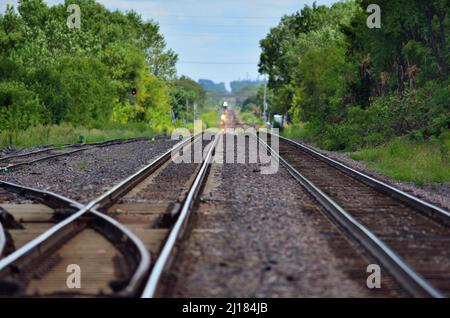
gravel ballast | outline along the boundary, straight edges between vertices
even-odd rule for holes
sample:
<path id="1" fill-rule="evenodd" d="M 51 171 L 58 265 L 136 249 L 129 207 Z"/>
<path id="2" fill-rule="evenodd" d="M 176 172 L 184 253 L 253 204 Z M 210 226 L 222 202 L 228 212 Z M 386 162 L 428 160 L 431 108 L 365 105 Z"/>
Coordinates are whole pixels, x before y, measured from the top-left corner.
<path id="1" fill-rule="evenodd" d="M 74 154 L 40 162 L 0 175 L 0 180 L 58 193 L 80 202 L 86 203 L 106 191 L 117 183 L 146 165 L 159 155 L 170 149 L 177 142 L 169 139 L 158 139 L 154 141 L 145 140 L 91 149 Z"/>

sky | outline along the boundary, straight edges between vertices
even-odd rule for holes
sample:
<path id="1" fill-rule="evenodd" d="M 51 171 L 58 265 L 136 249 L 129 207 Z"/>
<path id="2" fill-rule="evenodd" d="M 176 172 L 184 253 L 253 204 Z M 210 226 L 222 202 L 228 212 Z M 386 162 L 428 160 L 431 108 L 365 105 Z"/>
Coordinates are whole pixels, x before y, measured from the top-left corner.
<path id="1" fill-rule="evenodd" d="M 256 79 L 258 75 L 258 69 L 257 65 L 260 53 L 259 41 L 269 32 L 271 27 L 276 26 L 283 15 L 293 13 L 302 8 L 305 4 L 312 5 L 313 1 L 303 0 L 96 0 L 112 11 L 116 9 L 123 11 L 133 10 L 141 14 L 145 20 L 151 19 L 159 23 L 169 48 L 173 49 L 179 56 L 177 67 L 178 75 L 186 75 L 196 80 L 203 78 L 226 83 L 240 79 Z M 17 5 L 17 0 L 0 0 L 0 12 L 4 12 L 7 3 Z M 316 0 L 317 4 L 331 5 L 336 0 Z M 49 5 L 65 2 L 62 0 L 46 0 Z"/>

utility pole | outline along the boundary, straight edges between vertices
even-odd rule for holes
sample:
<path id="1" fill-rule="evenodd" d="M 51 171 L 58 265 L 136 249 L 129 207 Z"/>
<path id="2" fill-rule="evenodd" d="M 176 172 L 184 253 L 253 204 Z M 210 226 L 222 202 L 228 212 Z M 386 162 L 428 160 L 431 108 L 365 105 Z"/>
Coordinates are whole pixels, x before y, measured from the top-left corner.
<path id="1" fill-rule="evenodd" d="M 265 122 L 269 121 L 268 120 L 268 113 L 267 96 L 267 81 L 264 86 L 264 99 L 263 103 L 264 109 L 264 114 Z"/>
<path id="2" fill-rule="evenodd" d="M 186 107 L 184 123 L 185 128 L 187 128 L 188 118 L 188 99 L 187 96 L 185 100 L 186 102 Z"/>
<path id="3" fill-rule="evenodd" d="M 175 113 L 173 109 L 173 107 L 170 112 L 172 120 L 172 123 L 175 127 L 176 123 L 176 118 Z"/>

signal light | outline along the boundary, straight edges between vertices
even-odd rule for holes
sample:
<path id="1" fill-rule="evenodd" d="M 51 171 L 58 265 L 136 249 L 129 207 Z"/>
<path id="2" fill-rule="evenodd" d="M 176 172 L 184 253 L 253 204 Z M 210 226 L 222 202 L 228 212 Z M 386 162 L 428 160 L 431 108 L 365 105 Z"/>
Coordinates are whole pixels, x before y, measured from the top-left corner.
<path id="1" fill-rule="evenodd" d="M 131 92 L 132 96 L 136 96 L 137 92 L 136 88 L 132 88 Z"/>

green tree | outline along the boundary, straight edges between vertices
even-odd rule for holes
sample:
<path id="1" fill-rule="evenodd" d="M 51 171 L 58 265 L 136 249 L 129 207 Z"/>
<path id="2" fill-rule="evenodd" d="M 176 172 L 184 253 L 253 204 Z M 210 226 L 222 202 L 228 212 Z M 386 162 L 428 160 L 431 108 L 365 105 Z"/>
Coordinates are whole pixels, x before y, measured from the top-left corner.
<path id="1" fill-rule="evenodd" d="M 179 119 L 184 118 L 191 120 L 193 119 L 193 111 L 194 104 L 197 105 L 197 110 L 199 111 L 203 110 L 206 102 L 206 93 L 202 86 L 193 80 L 185 76 L 181 76 L 180 78 L 174 79 L 171 83 L 171 99 L 172 111 L 175 117 Z"/>
<path id="2" fill-rule="evenodd" d="M 80 57 L 62 57 L 53 65 L 43 65 L 30 73 L 25 82 L 29 88 L 38 93 L 40 99 L 44 104 L 51 115 L 51 119 L 53 123 L 69 122 L 79 125 L 85 125 L 90 126 L 103 124 L 109 120 L 113 106 L 115 89 L 113 82 L 107 75 L 106 67 L 99 60 Z"/>
<path id="3" fill-rule="evenodd" d="M 167 47 L 157 23 L 150 21 L 143 21 L 140 15 L 132 11 L 124 13 L 117 11 L 111 12 L 102 5 L 93 0 L 68 0 L 63 4 L 48 6 L 43 0 L 23 0 L 18 3 L 17 12 L 10 5 L 0 17 L 0 81 L 13 81 L 33 94 L 42 104 L 52 123 L 70 122 L 76 125 L 99 126 L 111 120 L 112 109 L 132 111 L 127 121 L 135 120 L 147 121 L 150 115 L 160 111 L 169 115 L 160 116 L 170 125 L 170 108 L 166 111 L 169 104 L 169 94 L 168 81 L 174 77 L 177 55 Z M 66 25 L 67 13 L 66 9 L 69 4 L 78 4 L 82 12 L 81 29 L 68 29 Z M 136 115 L 132 106 L 130 92 L 132 87 L 136 87 L 139 93 L 138 100 L 143 105 L 138 105 Z M 141 97 L 151 91 L 146 98 Z M 148 113 L 149 109 L 156 110 Z"/>
<path id="4" fill-rule="evenodd" d="M 25 86 L 21 83 L 15 82 L 0 82 L 0 131 L 6 131 L 10 134 L 9 141 L 12 145 L 14 134 L 21 130 L 26 129 L 32 126 L 48 122 L 48 115 L 38 97 L 34 92 L 27 90 Z"/>

